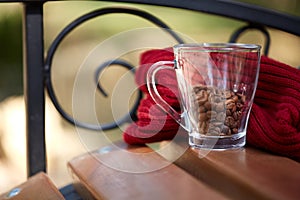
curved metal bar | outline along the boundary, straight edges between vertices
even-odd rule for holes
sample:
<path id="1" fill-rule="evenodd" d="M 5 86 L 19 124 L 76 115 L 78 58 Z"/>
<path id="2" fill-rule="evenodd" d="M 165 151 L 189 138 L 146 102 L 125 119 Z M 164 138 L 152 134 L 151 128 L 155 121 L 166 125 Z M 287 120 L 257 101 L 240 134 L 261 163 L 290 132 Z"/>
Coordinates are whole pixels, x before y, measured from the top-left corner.
<path id="1" fill-rule="evenodd" d="M 241 34 L 250 29 L 255 29 L 260 31 L 264 34 L 265 38 L 264 51 L 264 55 L 268 56 L 271 41 L 269 32 L 267 31 L 265 27 L 257 24 L 250 24 L 245 26 L 244 26 L 236 30 L 231 36 L 229 42 L 236 42 L 240 36 Z"/>
<path id="2" fill-rule="evenodd" d="M 183 0 L 185 1 L 179 0 L 108 0 L 108 2 L 117 2 L 132 3 L 150 5 L 154 5 L 168 7 L 179 8 L 209 13 L 217 15 L 224 16 L 236 19 L 242 21 L 248 21 L 248 22 L 261 24 L 280 30 L 294 34 L 300 36 L 300 17 L 295 15 L 291 15 L 281 12 L 265 8 L 255 5 L 247 3 L 230 0 Z M 30 2 L 30 0 L 14 0 L 13 2 Z M 51 2 L 51 0 L 39 0 L 43 3 L 47 2 Z M 2 2 L 12 2 L 11 0 L 2 0 Z M 38 0 L 31 0 L 33 2 Z"/>
<path id="3" fill-rule="evenodd" d="M 73 118 L 67 113 L 62 109 L 59 103 L 55 94 L 51 80 L 51 71 L 52 61 L 55 53 L 59 45 L 66 36 L 73 30 L 84 22 L 93 18 L 107 14 L 120 13 L 130 14 L 138 16 L 150 21 L 156 25 L 160 27 L 167 32 L 179 43 L 184 43 L 184 41 L 171 29 L 163 22 L 154 16 L 146 12 L 140 10 L 124 8 L 105 8 L 103 9 L 99 9 L 86 14 L 78 18 L 71 23 L 63 29 L 55 39 L 49 48 L 47 56 L 45 60 L 44 70 L 45 78 L 45 83 L 47 91 L 52 102 L 57 110 L 61 115 L 65 119 L 70 123 L 82 128 L 85 128 L 93 130 L 106 130 L 116 128 L 117 126 L 126 122 L 130 119 L 135 117 L 135 113 L 137 109 L 139 101 L 142 97 L 141 91 L 139 94 L 138 100 L 131 110 L 132 111 L 122 118 L 116 121 L 116 123 L 109 124 L 99 125 L 90 124 L 78 121 Z M 102 94 L 105 94 L 105 92 L 102 91 Z"/>
<path id="4" fill-rule="evenodd" d="M 155 5 L 169 7 L 179 8 L 203 12 L 233 18 L 242 21 L 253 23 L 260 24 L 280 30 L 294 34 L 300 36 L 300 17 L 298 16 L 285 14 L 274 10 L 268 9 L 255 5 L 240 2 L 229 0 L 183 0 L 185 1 L 179 0 L 115 0 L 111 2 L 121 2 L 142 4 L 149 5 Z"/>
<path id="5" fill-rule="evenodd" d="M 55 39 L 49 49 L 48 52 L 46 60 L 46 64 L 45 68 L 46 72 L 49 71 L 49 67 L 51 66 L 53 57 L 56 50 L 63 39 L 74 29 L 86 21 L 96 17 L 108 14 L 112 14 L 121 13 L 130 14 L 138 16 L 150 21 L 156 25 L 162 28 L 172 36 L 179 43 L 184 43 L 184 41 L 167 25 L 162 21 L 154 16 L 146 12 L 139 10 L 135 9 L 123 8 L 102 8 L 104 9 L 99 9 L 86 14 L 76 19 L 63 29 Z"/>
<path id="6" fill-rule="evenodd" d="M 96 70 L 94 79 L 96 84 L 97 84 L 97 87 L 102 94 L 106 97 L 108 96 L 108 95 L 101 85 L 99 81 L 98 81 L 100 76 L 103 71 L 103 70 L 112 65 L 119 65 L 129 70 L 134 74 L 135 74 L 135 67 L 126 61 L 125 60 L 117 59 L 115 60 L 111 60 L 107 61 L 99 66 Z M 136 114 L 137 108 L 138 110 L 139 103 L 143 96 L 143 94 L 141 90 L 138 90 L 138 97 L 134 104 L 129 113 L 122 117 L 118 120 L 114 122 L 106 124 L 105 126 L 108 127 L 105 129 L 112 129 L 118 127 L 118 126 L 123 124 L 124 123 L 132 121 L 130 120 L 136 121 L 137 117 Z"/>
<path id="7" fill-rule="evenodd" d="M 126 61 L 125 60 L 117 59 L 115 60 L 110 60 L 105 62 L 99 66 L 96 70 L 94 80 L 95 78 L 95 82 L 97 85 L 97 87 L 99 90 L 103 95 L 103 96 L 107 97 L 108 95 L 103 88 L 99 82 L 99 78 L 103 70 L 111 65 L 119 65 L 123 67 L 124 67 L 129 70 L 134 74 L 135 72 L 135 67 Z"/>

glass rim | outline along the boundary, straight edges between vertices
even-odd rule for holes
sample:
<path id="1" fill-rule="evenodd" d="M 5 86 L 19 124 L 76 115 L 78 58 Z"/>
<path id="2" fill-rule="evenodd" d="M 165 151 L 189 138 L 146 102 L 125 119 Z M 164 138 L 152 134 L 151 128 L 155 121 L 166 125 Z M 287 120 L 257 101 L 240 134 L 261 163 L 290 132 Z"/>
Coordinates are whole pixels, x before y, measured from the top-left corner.
<path id="1" fill-rule="evenodd" d="M 173 47 L 175 51 L 180 49 L 190 51 L 188 50 L 197 51 L 215 51 L 259 51 L 261 48 L 261 46 L 256 44 L 236 43 L 185 43 L 181 44 L 178 44 Z"/>

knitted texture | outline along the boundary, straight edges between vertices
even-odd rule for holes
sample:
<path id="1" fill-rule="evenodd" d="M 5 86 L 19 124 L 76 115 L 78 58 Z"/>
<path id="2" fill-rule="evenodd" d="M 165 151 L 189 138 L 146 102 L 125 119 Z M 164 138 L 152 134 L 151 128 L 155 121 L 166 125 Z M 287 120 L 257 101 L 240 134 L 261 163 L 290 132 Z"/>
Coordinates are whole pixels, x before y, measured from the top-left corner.
<path id="1" fill-rule="evenodd" d="M 299 161 L 300 161 L 300 82 L 300 71 L 297 69 L 264 56 L 261 57 L 261 65 L 258 85 L 249 121 L 247 132 L 247 143 L 256 147 L 270 151 L 278 154 L 287 156 Z"/>
<path id="2" fill-rule="evenodd" d="M 152 99 L 147 89 L 146 78 L 147 72 L 153 63 L 164 60 L 165 61 L 172 61 L 174 58 L 173 54 L 172 49 L 167 49 L 163 50 L 151 50 L 146 52 L 141 55 L 140 66 L 136 72 L 135 79 L 136 83 L 141 91 L 145 94 L 145 98 L 141 100 L 140 104 L 138 108 L 137 115 L 138 120 L 127 128 L 123 135 L 123 140 L 129 144 L 142 144 L 172 139 L 175 136 L 179 129 L 179 125 L 174 121 L 172 117 L 165 113 Z M 161 85 L 157 85 L 157 88 L 163 99 L 167 102 L 176 110 L 180 112 L 180 107 L 178 99 L 176 98 L 178 93 L 177 84 L 174 71 L 169 70 L 164 70 L 164 72 L 157 72 L 157 83 L 162 83 Z"/>
<path id="3" fill-rule="evenodd" d="M 266 57 L 262 55 L 261 60 L 259 79 L 256 92 L 249 120 L 247 132 L 247 144 L 259 148 L 300 161 L 300 70 Z M 146 84 L 146 75 L 149 68 L 152 64 L 158 61 L 171 61 L 175 59 L 171 48 L 162 50 L 151 50 L 142 54 L 139 68 L 137 69 L 135 79 L 138 86 L 144 93 L 145 97 L 140 103 L 137 114 L 138 118 L 137 122 L 133 123 L 125 130 L 123 135 L 124 141 L 130 144 L 142 144 L 172 139 L 179 132 L 179 125 L 153 101 L 148 92 Z M 180 107 L 178 99 L 178 91 L 175 73 L 170 70 L 165 70 L 162 72 L 158 72 L 156 77 L 158 83 L 157 88 L 163 99 L 168 103 L 176 110 L 180 112 Z"/>

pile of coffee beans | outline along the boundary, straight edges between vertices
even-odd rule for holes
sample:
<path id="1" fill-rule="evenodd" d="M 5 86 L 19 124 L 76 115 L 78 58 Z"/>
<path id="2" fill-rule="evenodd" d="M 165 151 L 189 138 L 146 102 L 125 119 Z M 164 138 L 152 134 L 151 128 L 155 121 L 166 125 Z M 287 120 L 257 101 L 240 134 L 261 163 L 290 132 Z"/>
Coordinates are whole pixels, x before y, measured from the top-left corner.
<path id="1" fill-rule="evenodd" d="M 202 86 L 200 85 L 193 88 L 195 96 L 194 98 L 199 112 L 199 130 L 200 134 L 209 135 L 221 136 L 230 135 L 238 133 L 238 132 L 245 109 L 244 107 L 246 99 L 245 95 L 240 92 L 236 92 L 228 90 L 220 89 L 214 87 Z"/>

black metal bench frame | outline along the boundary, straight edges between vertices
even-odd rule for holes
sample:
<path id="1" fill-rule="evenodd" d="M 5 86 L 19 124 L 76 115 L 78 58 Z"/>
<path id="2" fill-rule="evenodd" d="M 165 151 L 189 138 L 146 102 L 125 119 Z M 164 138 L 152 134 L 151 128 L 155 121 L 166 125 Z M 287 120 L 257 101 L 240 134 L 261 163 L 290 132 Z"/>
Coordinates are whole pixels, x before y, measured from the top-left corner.
<path id="1" fill-rule="evenodd" d="M 10 0 L 0 1 L 0 3 L 13 3 L 18 2 L 23 4 L 23 15 L 24 75 L 24 91 L 26 106 L 26 122 L 28 169 L 28 176 L 31 176 L 41 171 L 46 171 L 47 167 L 45 139 L 45 89 L 46 87 L 57 109 L 69 122 L 79 124 L 81 122 L 75 122 L 72 118 L 67 116 L 55 100 L 55 95 L 52 88 L 50 75 L 51 65 L 51 57 L 55 52 L 57 46 L 64 36 L 77 25 L 95 16 L 102 14 L 94 12 L 94 16 L 86 15 L 86 18 L 81 18 L 82 22 L 74 22 L 78 24 L 69 25 L 62 33 L 52 45 L 48 52 L 48 56 L 45 60 L 44 53 L 43 7 L 47 0 Z M 269 27 L 284 31 L 296 35 L 300 36 L 300 17 L 281 13 L 273 10 L 269 10 L 261 7 L 233 1 L 209 0 L 116 0 L 110 2 L 118 2 L 142 4 L 153 5 L 178 8 L 213 14 L 236 19 L 250 23 L 250 27 L 244 27 L 233 35 L 231 39 L 233 42 L 241 31 L 250 28 L 258 28 L 264 32 L 264 27 Z M 164 28 L 169 29 L 153 16 L 142 12 L 127 10 L 118 10 L 106 9 L 108 10 L 97 11 L 103 14 L 111 12 L 124 12 L 134 14 L 143 17 Z M 83 124 L 82 127 L 93 128 L 98 128 Z M 114 128 L 114 124 L 108 126 L 104 129 Z M 135 107 L 129 115 L 134 115 L 136 107 Z M 176 37 L 176 34 L 172 37 Z"/>

